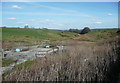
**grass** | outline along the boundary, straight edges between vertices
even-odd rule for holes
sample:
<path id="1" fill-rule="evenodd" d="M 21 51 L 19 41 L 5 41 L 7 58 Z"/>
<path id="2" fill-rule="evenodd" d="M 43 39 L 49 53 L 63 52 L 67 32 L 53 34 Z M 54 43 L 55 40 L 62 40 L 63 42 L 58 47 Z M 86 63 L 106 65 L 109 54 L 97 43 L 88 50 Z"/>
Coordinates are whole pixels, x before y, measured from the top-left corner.
<path id="1" fill-rule="evenodd" d="M 117 39 L 112 39 L 111 41 L 96 43 L 97 42 L 90 43 L 92 42 L 85 42 L 77 41 L 72 42 L 70 41 L 66 43 L 67 47 L 66 51 L 62 52 L 58 57 L 58 54 L 53 54 L 55 55 L 44 58 L 40 58 L 36 59 L 35 63 L 29 68 L 25 69 L 21 67 L 20 69 L 24 69 L 22 70 L 14 70 L 10 76 L 9 75 L 4 79 L 7 81 L 20 81 L 18 80 L 25 81 L 47 81 L 81 81 L 81 82 L 85 81 L 92 82 L 92 81 L 97 82 L 103 82 L 105 81 L 110 83 L 110 82 L 114 77 L 114 73 L 112 72 L 115 72 L 117 68 L 117 66 L 114 66 L 112 69 L 111 66 L 113 66 L 117 62 L 118 58 L 117 50 L 119 46 L 118 43 Z M 115 70 L 110 70 L 113 69 Z"/>
<path id="2" fill-rule="evenodd" d="M 11 28 L 2 28 L 2 41 L 3 41 L 2 45 L 4 50 L 9 50 L 14 47 L 19 46 L 30 46 L 34 45 L 38 44 L 36 45 L 40 44 L 40 45 L 44 43 L 46 44 L 47 43 L 57 41 L 72 39 L 74 37 L 78 35 L 78 34 L 70 32 L 65 32 L 56 30 L 40 29 L 27 29 Z"/>
<path id="3" fill-rule="evenodd" d="M 2 58 L 2 67 L 8 66 L 16 61 L 14 61 L 14 60 Z"/>
<path id="4" fill-rule="evenodd" d="M 16 71 L 26 70 L 32 66 L 35 62 L 35 60 L 30 60 L 28 61 L 27 61 L 14 67 L 12 70 L 9 70 L 5 71 L 3 75 L 2 74 L 3 79 L 7 76 L 11 74 L 11 72 Z M 6 60 L 5 63 L 6 64 L 7 64 Z"/>
<path id="5" fill-rule="evenodd" d="M 4 81 L 4 77 L 8 75 L 10 75 L 11 71 L 12 70 L 8 70 L 3 73 L 5 74 L 2 74 L 2 77 Z"/>
<path id="6" fill-rule="evenodd" d="M 93 31 L 87 34 L 91 36 L 89 37 L 91 37 L 93 41 L 102 41 L 108 39 L 114 38 L 114 37 L 118 34 L 116 33 L 118 29 L 104 29 L 102 30 L 94 32 L 95 31 Z"/>
<path id="7" fill-rule="evenodd" d="M 2 30 L 3 34 L 2 32 L 3 37 L 3 41 L 24 41 L 28 42 L 32 41 L 47 40 L 62 40 L 71 39 L 75 39 L 83 41 L 95 41 L 93 42 L 101 41 L 115 37 L 117 35 L 116 33 L 118 29 L 108 29 L 92 30 L 92 31 L 88 33 L 83 35 L 79 35 L 76 33 L 68 32 L 64 32 L 55 30 L 41 29 L 25 29 L 9 28 L 3 28 Z"/>
<path id="8" fill-rule="evenodd" d="M 102 30 L 98 30 L 96 31 L 94 30 L 86 34 L 83 34 L 78 37 L 74 38 L 75 39 L 82 41 L 88 41 L 97 42 L 107 40 L 113 38 L 118 34 L 116 33 L 118 29 L 100 29 Z"/>
<path id="9" fill-rule="evenodd" d="M 65 32 L 54 30 L 40 29 L 24 29 L 10 28 L 4 28 L 2 29 L 3 41 L 7 40 L 5 41 L 20 41 L 21 40 L 28 41 L 43 40 L 61 40 L 68 39 L 77 35 L 75 34 L 77 33 Z M 61 36 L 64 35 L 66 36 Z"/>
<path id="10" fill-rule="evenodd" d="M 14 29 L 4 28 L 3 31 L 3 40 L 7 41 L 26 40 L 24 41 L 43 40 L 59 40 L 57 41 L 61 44 L 59 45 L 65 45 L 68 47 L 67 48 L 64 52 L 57 54 L 52 55 L 54 56 L 47 56 L 47 58 L 44 58 L 30 61 L 26 61 L 26 62 L 19 65 L 14 68 L 11 75 L 9 75 L 6 74 L 8 73 L 10 72 L 5 73 L 5 74 L 8 76 L 3 80 L 12 81 L 20 80 L 31 81 L 36 80 L 43 81 L 47 80 L 50 81 L 66 81 L 64 80 L 71 81 L 76 81 L 74 80 L 81 81 L 102 81 L 106 80 L 106 77 L 104 77 L 108 74 L 112 75 L 111 71 L 110 73 L 108 72 L 110 68 L 109 66 L 114 62 L 117 61 L 116 47 L 117 43 L 116 42 L 118 41 L 111 41 L 114 43 L 105 43 L 107 42 L 96 43 L 98 42 L 110 39 L 116 36 L 117 35 L 116 33 L 117 29 L 108 29 L 97 31 L 93 31 L 83 35 L 79 35 L 75 33 L 66 32 L 51 30 L 41 29 L 43 30 L 37 29 L 39 30 L 33 29 Z M 49 43 L 54 44 L 56 43 L 57 46 L 59 44 L 55 41 L 56 42 L 51 42 Z M 82 41 L 93 41 L 95 42 L 80 42 Z M 63 40 L 61 43 L 60 40 Z M 77 41 L 77 40 L 81 40 L 81 41 Z M 70 40 L 73 39 L 75 40 Z"/>
<path id="11" fill-rule="evenodd" d="M 19 65 L 15 66 L 13 70 L 19 70 L 17 71 L 24 70 L 30 67 L 34 64 L 35 60 L 31 60 L 27 61 Z"/>

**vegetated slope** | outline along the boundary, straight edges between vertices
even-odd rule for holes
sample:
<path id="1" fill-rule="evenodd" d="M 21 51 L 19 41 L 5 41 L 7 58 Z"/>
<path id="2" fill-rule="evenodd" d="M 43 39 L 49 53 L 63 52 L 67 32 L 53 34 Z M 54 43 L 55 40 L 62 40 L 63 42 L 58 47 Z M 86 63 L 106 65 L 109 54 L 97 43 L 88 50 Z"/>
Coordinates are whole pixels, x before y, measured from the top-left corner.
<path id="1" fill-rule="evenodd" d="M 117 35 L 116 31 L 117 33 L 118 29 L 99 29 L 97 30 L 92 30 L 91 32 L 84 34 L 83 34 L 78 37 L 73 38 L 79 40 L 84 41 L 91 41 L 95 42 L 102 41 L 113 38 Z"/>
<path id="2" fill-rule="evenodd" d="M 14 60 L 2 58 L 2 67 L 8 66 L 13 63 L 15 63 L 15 61 Z"/>
<path id="3" fill-rule="evenodd" d="M 43 29 L 27 29 L 11 28 L 3 28 L 2 31 L 3 38 L 2 36 L 3 41 L 34 41 L 39 40 L 37 41 L 42 40 L 58 40 L 71 39 L 75 39 L 83 41 L 92 41 L 96 42 L 97 41 L 101 41 L 115 37 L 117 35 L 116 31 L 117 33 L 117 29 L 107 29 L 93 30 L 90 32 L 85 34 L 79 35 L 77 33 L 67 32 L 59 31 L 55 30 Z"/>
<path id="4" fill-rule="evenodd" d="M 24 67 L 20 70 L 13 70 L 12 73 L 5 77 L 4 80 L 9 81 L 79 81 L 84 83 L 84 81 L 91 82 L 89 81 L 93 82 L 93 81 L 97 83 L 98 81 L 104 83 L 102 82 L 111 83 L 115 83 L 114 80 L 116 77 L 116 72 L 120 69 L 118 63 L 119 65 L 120 55 L 119 57 L 120 51 L 119 53 L 120 47 L 119 42 L 120 44 L 120 38 L 116 38 L 109 41 L 104 42 L 96 43 L 85 42 L 81 43 L 77 41 L 71 42 L 72 41 L 67 42 L 67 46 L 65 51 L 61 52 L 58 54 L 54 54 L 53 56 L 49 56 L 44 58 L 38 58 L 32 66 L 28 69 L 24 69 Z"/>
<path id="5" fill-rule="evenodd" d="M 69 39 L 77 35 L 76 33 L 66 32 L 59 31 L 55 30 L 43 29 L 26 29 L 12 28 L 4 28 L 2 29 L 3 41 L 7 40 L 5 41 L 29 41 L 44 40 L 58 40 Z"/>

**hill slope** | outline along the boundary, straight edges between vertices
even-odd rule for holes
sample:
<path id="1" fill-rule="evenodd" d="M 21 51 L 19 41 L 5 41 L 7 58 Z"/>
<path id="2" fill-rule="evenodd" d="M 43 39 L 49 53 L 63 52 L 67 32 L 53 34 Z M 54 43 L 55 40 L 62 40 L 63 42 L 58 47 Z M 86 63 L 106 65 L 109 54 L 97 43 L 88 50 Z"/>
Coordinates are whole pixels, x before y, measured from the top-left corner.
<path id="1" fill-rule="evenodd" d="M 83 34 L 79 36 L 74 38 L 75 39 L 83 41 L 92 41 L 96 42 L 110 39 L 118 35 L 117 34 L 116 31 L 117 33 L 118 29 L 99 29 L 101 30 L 97 29 L 99 30 L 93 30 L 90 32 L 86 34 Z"/>
<path id="2" fill-rule="evenodd" d="M 93 42 L 102 41 L 108 39 L 110 39 L 116 36 L 118 34 L 116 33 L 118 29 L 103 29 L 93 30 L 90 32 L 86 34 L 82 34 L 82 35 L 76 33 L 70 32 L 65 32 L 56 30 L 42 29 L 27 29 L 11 28 L 3 28 L 2 31 L 3 41 L 30 41 L 28 42 L 33 41 L 48 40 L 59 40 L 72 39 L 84 41 L 95 41 Z"/>
<path id="3" fill-rule="evenodd" d="M 23 41 L 21 40 L 28 41 L 43 40 L 58 40 L 69 39 L 76 36 L 77 34 L 76 33 L 66 32 L 59 31 L 55 30 L 41 29 L 24 29 L 10 28 L 3 28 L 2 31 L 3 41 Z"/>

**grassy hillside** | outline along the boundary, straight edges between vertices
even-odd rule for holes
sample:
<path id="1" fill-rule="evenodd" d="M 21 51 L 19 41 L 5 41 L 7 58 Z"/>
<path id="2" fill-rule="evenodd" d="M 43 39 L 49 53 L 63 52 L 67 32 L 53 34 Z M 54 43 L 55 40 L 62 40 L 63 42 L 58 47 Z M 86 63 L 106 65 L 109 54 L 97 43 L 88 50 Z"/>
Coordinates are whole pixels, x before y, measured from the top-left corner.
<path id="1" fill-rule="evenodd" d="M 116 34 L 118 33 L 116 33 L 118 29 L 102 29 L 98 30 L 93 30 L 90 32 L 86 34 L 83 34 L 78 37 L 73 38 L 75 39 L 85 41 L 92 41 L 96 42 L 105 40 L 110 39 L 118 35 Z"/>
<path id="2" fill-rule="evenodd" d="M 25 29 L 9 28 L 3 28 L 2 30 L 3 34 L 2 32 L 3 40 L 6 41 L 29 41 L 44 40 L 58 40 L 71 39 L 75 39 L 85 41 L 100 41 L 112 38 L 116 36 L 117 29 L 108 29 L 92 30 L 92 31 L 88 33 L 83 35 L 79 35 L 79 37 L 77 33 L 68 32 L 64 32 L 55 30 L 41 29 Z"/>
<path id="3" fill-rule="evenodd" d="M 10 28 L 3 28 L 2 30 L 3 34 L 2 32 L 4 42 L 5 40 L 10 41 L 22 41 L 20 40 L 24 41 L 22 40 L 26 41 L 30 41 L 41 40 L 58 40 L 69 39 L 76 36 L 77 34 L 76 33 L 66 32 L 59 31 L 55 30 L 39 29 L 24 29 Z"/>

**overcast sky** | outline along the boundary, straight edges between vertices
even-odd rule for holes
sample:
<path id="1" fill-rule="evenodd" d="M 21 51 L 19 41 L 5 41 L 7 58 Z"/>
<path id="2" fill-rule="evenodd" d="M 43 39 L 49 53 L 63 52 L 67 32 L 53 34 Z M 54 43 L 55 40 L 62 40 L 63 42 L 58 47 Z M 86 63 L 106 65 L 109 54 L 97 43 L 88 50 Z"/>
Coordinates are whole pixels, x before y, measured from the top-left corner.
<path id="1" fill-rule="evenodd" d="M 2 15 L 2 25 L 0 26 L 18 27 L 24 27 L 24 25 L 29 25 L 29 27 L 37 27 L 42 28 L 44 27 L 52 29 L 65 29 L 74 28 L 81 29 L 86 26 L 90 27 L 91 28 L 114 28 L 118 27 L 118 2 L 5 2 L 10 0 L 5 0 L 2 3 L 2 11 L 1 9 Z M 27 0 L 25 1 L 29 1 L 31 0 Z M 36 1 L 38 0 L 34 0 Z"/>

